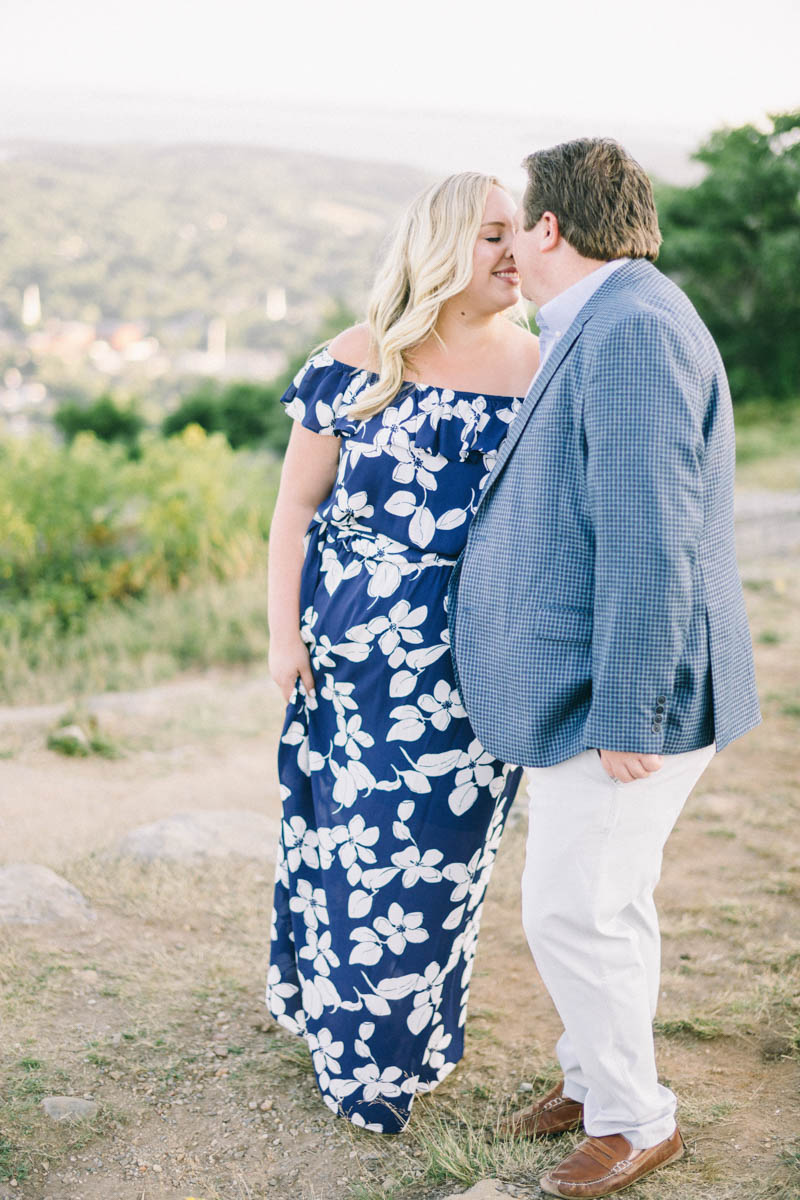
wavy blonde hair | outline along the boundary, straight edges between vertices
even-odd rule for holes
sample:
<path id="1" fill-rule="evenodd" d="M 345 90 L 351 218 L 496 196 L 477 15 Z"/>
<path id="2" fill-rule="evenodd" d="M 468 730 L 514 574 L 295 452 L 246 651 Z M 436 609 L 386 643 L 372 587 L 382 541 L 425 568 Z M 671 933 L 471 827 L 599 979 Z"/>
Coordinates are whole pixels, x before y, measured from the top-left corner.
<path id="1" fill-rule="evenodd" d="M 377 374 L 348 414 L 363 420 L 380 412 L 395 399 L 403 383 L 410 350 L 436 334 L 436 326 L 442 304 L 468 287 L 473 275 L 473 252 L 490 189 L 495 186 L 504 187 L 496 177 L 474 172 L 464 172 L 450 176 L 425 190 L 412 202 L 401 219 L 374 284 L 367 311 L 370 340 L 368 361 Z"/>

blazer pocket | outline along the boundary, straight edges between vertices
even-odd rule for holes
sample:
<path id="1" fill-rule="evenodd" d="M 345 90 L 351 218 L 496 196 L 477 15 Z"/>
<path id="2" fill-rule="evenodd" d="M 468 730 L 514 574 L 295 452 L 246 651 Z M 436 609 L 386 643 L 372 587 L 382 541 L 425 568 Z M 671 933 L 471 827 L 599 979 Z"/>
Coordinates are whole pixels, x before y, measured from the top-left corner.
<path id="1" fill-rule="evenodd" d="M 591 609 L 539 608 L 534 610 L 533 621 L 533 632 L 539 639 L 568 642 L 587 643 L 591 641 L 593 619 Z"/>

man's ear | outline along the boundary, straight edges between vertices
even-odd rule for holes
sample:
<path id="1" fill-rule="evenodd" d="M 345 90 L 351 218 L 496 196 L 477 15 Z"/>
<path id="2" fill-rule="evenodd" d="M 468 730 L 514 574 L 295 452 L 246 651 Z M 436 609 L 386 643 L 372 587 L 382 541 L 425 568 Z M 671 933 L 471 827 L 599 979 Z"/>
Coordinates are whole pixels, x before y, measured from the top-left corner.
<path id="1" fill-rule="evenodd" d="M 560 241 L 561 237 L 559 228 L 558 217 L 552 212 L 546 209 L 539 221 L 541 233 L 539 245 L 540 251 L 545 253 L 556 249 Z"/>

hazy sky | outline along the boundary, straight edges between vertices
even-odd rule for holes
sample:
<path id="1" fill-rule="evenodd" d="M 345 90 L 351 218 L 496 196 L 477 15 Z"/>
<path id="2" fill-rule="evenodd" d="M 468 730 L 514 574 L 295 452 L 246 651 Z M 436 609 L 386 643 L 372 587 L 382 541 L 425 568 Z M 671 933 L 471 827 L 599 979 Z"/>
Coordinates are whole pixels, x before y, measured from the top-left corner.
<path id="1" fill-rule="evenodd" d="M 404 0 L 393 5 L 380 0 L 175 0 L 0 0 L 0 80 L 32 86 L 63 85 L 154 93 L 208 94 L 392 108 L 510 113 L 633 120 L 654 127 L 679 126 L 705 131 L 720 124 L 758 120 L 765 112 L 800 108 L 800 0 L 605 0 L 497 0 L 493 1 Z"/>

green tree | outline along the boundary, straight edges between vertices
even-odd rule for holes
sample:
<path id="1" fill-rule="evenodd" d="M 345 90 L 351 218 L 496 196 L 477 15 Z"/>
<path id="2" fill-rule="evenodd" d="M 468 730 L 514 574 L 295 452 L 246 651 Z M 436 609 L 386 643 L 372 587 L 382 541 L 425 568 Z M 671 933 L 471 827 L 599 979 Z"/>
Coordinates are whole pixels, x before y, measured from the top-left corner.
<path id="1" fill-rule="evenodd" d="M 769 118 L 772 126 L 764 132 L 751 125 L 715 131 L 693 157 L 707 169 L 704 178 L 695 186 L 662 188 L 659 194 L 660 219 L 664 241 L 658 265 L 687 292 L 716 340 L 723 356 L 735 399 L 770 398 L 784 400 L 800 395 L 800 119 L 800 111 Z"/>
<path id="2" fill-rule="evenodd" d="M 232 383 L 224 389 L 220 398 L 220 408 L 221 428 L 233 448 L 264 442 L 274 449 L 282 452 L 285 448 L 289 435 L 285 429 L 286 421 L 279 398 L 287 386 L 282 379 L 271 385 L 262 385 L 251 382 Z"/>
<path id="3" fill-rule="evenodd" d="M 162 432 L 166 438 L 178 433 L 190 425 L 198 425 L 207 432 L 218 432 L 222 429 L 218 388 L 212 381 L 207 381 L 196 390 L 190 393 L 182 399 L 177 409 L 167 415 L 162 422 Z"/>
<path id="4" fill-rule="evenodd" d="M 64 401 L 54 415 L 54 423 L 70 444 L 80 432 L 91 432 L 100 440 L 107 442 L 120 442 L 133 449 L 145 425 L 144 417 L 134 408 L 120 406 L 109 394 L 104 394 L 87 406 L 74 401 Z"/>

